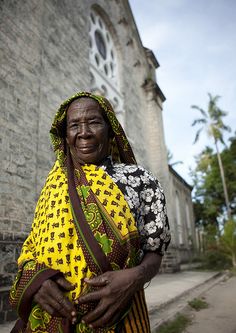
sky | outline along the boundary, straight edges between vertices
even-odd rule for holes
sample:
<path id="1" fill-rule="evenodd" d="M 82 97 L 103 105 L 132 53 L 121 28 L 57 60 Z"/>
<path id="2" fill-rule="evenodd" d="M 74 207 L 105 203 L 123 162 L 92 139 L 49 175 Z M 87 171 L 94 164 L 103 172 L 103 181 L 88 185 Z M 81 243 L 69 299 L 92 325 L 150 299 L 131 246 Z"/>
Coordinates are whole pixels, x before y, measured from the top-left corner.
<path id="1" fill-rule="evenodd" d="M 129 0 L 129 1 L 143 45 L 151 49 L 155 55 L 160 65 L 156 72 L 157 82 L 165 96 L 166 100 L 163 105 L 163 115 L 165 134 L 165 139 L 167 147 L 173 155 L 171 162 L 181 161 L 184 162 L 173 167 L 188 183 L 192 183 L 188 170 L 195 167 L 195 156 L 201 152 L 206 145 L 213 146 L 213 144 L 207 136 L 203 134 L 197 143 L 193 144 L 197 127 L 191 127 L 193 120 L 200 117 L 200 113 L 190 107 L 195 104 L 206 110 L 209 98 L 208 93 L 221 96 L 218 106 L 229 114 L 224 119 L 225 124 L 232 128 L 231 134 L 227 134 L 225 138 L 232 136 L 236 129 L 236 1 L 232 0 Z"/>

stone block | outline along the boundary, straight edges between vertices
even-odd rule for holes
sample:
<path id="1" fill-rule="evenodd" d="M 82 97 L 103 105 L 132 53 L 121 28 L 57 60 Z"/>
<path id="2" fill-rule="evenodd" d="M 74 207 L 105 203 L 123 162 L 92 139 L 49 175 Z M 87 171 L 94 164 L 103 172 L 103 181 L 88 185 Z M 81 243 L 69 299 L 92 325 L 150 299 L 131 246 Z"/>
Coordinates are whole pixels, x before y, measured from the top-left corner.
<path id="1" fill-rule="evenodd" d="M 0 274 L 0 287 L 8 287 L 8 286 L 10 287 L 12 285 L 13 281 L 13 277 L 10 275 Z"/>
<path id="2" fill-rule="evenodd" d="M 16 320 L 18 316 L 17 315 L 16 311 L 14 310 L 10 310 L 12 311 L 7 311 L 6 317 L 6 321 L 12 321 Z"/>
<path id="3" fill-rule="evenodd" d="M 5 215 L 5 206 L 1 205 L 0 208 L 0 217 L 4 217 Z"/>
<path id="4" fill-rule="evenodd" d="M 14 233 L 13 237 L 14 241 L 16 241 L 20 243 L 23 243 L 27 236 L 27 233 L 23 232 L 19 233 Z M 31 227 L 29 226 L 28 226 L 29 228 Z"/>
<path id="5" fill-rule="evenodd" d="M 16 232 L 20 232 L 22 229 L 22 222 L 21 222 L 18 220 L 13 220 L 12 223 L 12 230 L 14 230 Z M 22 220 L 23 222 L 23 219 Z"/>
<path id="6" fill-rule="evenodd" d="M 1 306 L 2 307 L 1 310 L 4 311 L 12 310 L 11 306 L 9 302 L 9 292 L 0 292 L 0 297 L 2 301 Z"/>
<path id="7" fill-rule="evenodd" d="M 21 250 L 23 243 L 22 244 L 18 244 L 15 250 L 15 261 L 17 264 L 17 261 L 20 255 L 21 251 Z"/>
<path id="8" fill-rule="evenodd" d="M 1 225 L 2 231 L 11 231 L 12 229 L 12 223 L 10 219 L 6 218 L 1 218 L 0 221 L 1 221 Z"/>
<path id="9" fill-rule="evenodd" d="M 15 246 L 13 244 L 7 243 L 4 242 L 3 244 L 1 241 L 0 245 L 1 259 L 2 262 L 5 262 L 7 259 L 14 258 L 14 248 Z"/>
<path id="10" fill-rule="evenodd" d="M 3 324 L 5 321 L 5 312 L 0 310 L 0 324 Z"/>
<path id="11" fill-rule="evenodd" d="M 17 272 L 17 265 L 15 261 L 14 262 L 10 262 L 4 265 L 4 272 L 7 273 L 11 273 L 16 274 Z"/>

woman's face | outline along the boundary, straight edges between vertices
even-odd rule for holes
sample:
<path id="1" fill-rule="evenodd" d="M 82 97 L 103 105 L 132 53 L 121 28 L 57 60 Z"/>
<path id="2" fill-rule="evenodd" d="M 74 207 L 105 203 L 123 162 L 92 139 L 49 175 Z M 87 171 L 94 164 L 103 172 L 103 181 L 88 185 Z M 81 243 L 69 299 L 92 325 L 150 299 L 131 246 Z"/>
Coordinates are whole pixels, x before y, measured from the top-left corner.
<path id="1" fill-rule="evenodd" d="M 79 98 L 71 103 L 67 111 L 67 120 L 66 139 L 72 155 L 80 162 L 87 164 L 98 164 L 108 155 L 109 149 L 109 126 L 106 122 L 102 114 L 101 108 L 98 102 L 90 98 Z"/>

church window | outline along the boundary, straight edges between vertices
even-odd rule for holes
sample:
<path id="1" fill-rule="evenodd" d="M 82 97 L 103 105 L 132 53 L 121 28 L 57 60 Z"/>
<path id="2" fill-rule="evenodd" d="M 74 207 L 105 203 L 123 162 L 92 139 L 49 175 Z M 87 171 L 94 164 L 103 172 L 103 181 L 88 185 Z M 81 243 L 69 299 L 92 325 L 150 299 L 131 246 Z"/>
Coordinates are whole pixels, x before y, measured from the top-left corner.
<path id="1" fill-rule="evenodd" d="M 92 44 L 92 40 L 93 39 L 89 38 L 89 47 L 92 48 L 93 42 Z"/>
<path id="2" fill-rule="evenodd" d="M 102 30 L 103 26 L 101 19 L 99 18 L 98 20 L 100 28 L 101 28 Z"/>
<path id="3" fill-rule="evenodd" d="M 107 24 L 107 21 L 103 18 L 107 15 L 102 16 L 96 10 L 92 9 L 89 18 L 89 43 L 90 51 L 89 55 L 91 79 L 90 81 L 91 87 L 91 91 L 105 95 L 112 103 L 118 119 L 124 127 L 124 118 L 123 99 L 119 89 L 118 66 L 118 61 L 117 52 L 113 38 L 114 30 L 113 33 L 110 31 L 111 23 Z"/>
<path id="4" fill-rule="evenodd" d="M 103 59 L 106 60 L 106 52 L 107 54 L 105 42 L 103 37 L 100 31 L 96 30 L 95 33 L 95 39 L 97 47 L 98 50 Z"/>
<path id="5" fill-rule="evenodd" d="M 190 209 L 189 207 L 187 197 L 185 203 L 186 218 L 187 222 L 187 226 L 188 236 L 192 236 L 191 225 L 190 213 L 189 209 Z"/>
<path id="6" fill-rule="evenodd" d="M 176 213 L 177 229 L 178 239 L 179 245 L 183 244 L 183 229 L 181 220 L 180 203 L 178 191 L 176 191 L 175 201 L 176 207 Z"/>
<path id="7" fill-rule="evenodd" d="M 103 85 L 100 87 L 102 88 L 102 92 L 104 96 L 107 96 L 107 88 Z"/>
<path id="8" fill-rule="evenodd" d="M 104 66 L 104 70 L 106 74 L 107 76 L 108 74 L 108 68 L 106 63 Z"/>
<path id="9" fill-rule="evenodd" d="M 99 65 L 99 57 L 96 53 L 95 55 L 95 60 L 97 65 Z"/>
<path id="10" fill-rule="evenodd" d="M 93 13 L 91 11 L 90 17 L 92 21 L 93 24 L 95 24 L 95 18 Z"/>

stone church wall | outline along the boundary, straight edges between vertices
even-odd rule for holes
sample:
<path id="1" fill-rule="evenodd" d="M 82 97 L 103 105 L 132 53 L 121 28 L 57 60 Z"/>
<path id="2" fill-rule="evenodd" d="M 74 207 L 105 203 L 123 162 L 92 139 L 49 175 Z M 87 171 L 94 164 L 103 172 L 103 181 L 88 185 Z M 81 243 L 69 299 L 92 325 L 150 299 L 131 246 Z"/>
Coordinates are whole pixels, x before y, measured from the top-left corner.
<path id="1" fill-rule="evenodd" d="M 177 264 L 185 263 L 189 262 L 193 256 L 197 246 L 196 241 L 196 236 L 195 229 L 193 221 L 194 221 L 193 204 L 192 206 L 191 195 L 192 187 L 185 182 L 183 178 L 182 178 L 175 172 L 173 168 L 169 167 L 169 175 L 170 201 L 172 204 L 172 209 L 169 217 L 172 221 L 172 226 L 171 230 L 172 234 L 172 251 L 174 250 L 177 255 Z"/>
<path id="2" fill-rule="evenodd" d="M 1 101 L 0 124 L 0 146 L 1 153 L 0 176 L 0 297 L 0 321 L 11 319 L 14 314 L 9 310 L 6 300 L 7 293 L 16 273 L 16 263 L 22 243 L 29 231 L 32 222 L 35 204 L 48 172 L 53 164 L 54 158 L 49 139 L 49 129 L 56 110 L 62 101 L 77 91 L 90 90 L 91 86 L 89 68 L 89 15 L 91 7 L 97 11 L 106 23 L 115 42 L 118 62 L 119 89 L 122 96 L 125 109 L 125 129 L 130 139 L 139 163 L 153 172 L 160 179 L 169 199 L 170 193 L 168 182 L 169 175 L 162 120 L 162 104 L 164 97 L 153 78 L 157 64 L 152 65 L 148 60 L 147 51 L 143 47 L 128 2 L 115 0 L 106 1 L 74 0 L 46 1 L 28 0 L 23 1 L 9 0 L 1 0 L 0 5 L 0 97 Z"/>

